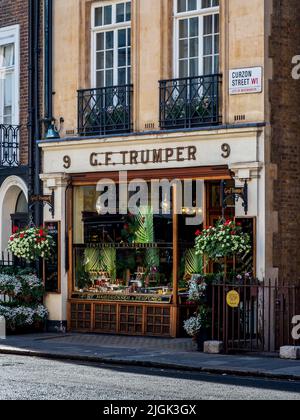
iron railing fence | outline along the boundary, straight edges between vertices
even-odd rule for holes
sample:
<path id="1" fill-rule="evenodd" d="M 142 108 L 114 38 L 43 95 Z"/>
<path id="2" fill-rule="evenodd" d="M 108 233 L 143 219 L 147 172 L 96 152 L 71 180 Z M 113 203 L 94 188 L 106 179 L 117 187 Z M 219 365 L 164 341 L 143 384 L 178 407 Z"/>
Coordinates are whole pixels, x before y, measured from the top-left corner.
<path id="1" fill-rule="evenodd" d="M 16 167 L 20 165 L 20 159 L 19 154 L 20 148 L 19 144 L 20 130 L 20 126 L 0 124 L 0 167 Z"/>
<path id="2" fill-rule="evenodd" d="M 222 77 L 221 73 L 212 75 L 184 78 L 159 81 L 160 87 L 160 125 L 161 129 L 178 129 L 182 128 L 187 129 L 198 128 L 208 126 L 218 125 L 222 123 L 222 118 L 220 108 L 220 100 Z"/>
<path id="3" fill-rule="evenodd" d="M 212 312 L 212 339 L 218 341 L 223 341 L 226 352 L 275 352 L 279 351 L 280 347 L 288 345 L 300 345 L 300 339 L 293 337 L 292 333 L 294 328 L 293 321 L 294 317 L 300 314 L 300 287 L 295 285 L 286 285 L 277 281 L 268 281 L 261 282 L 257 281 L 234 283 L 214 283 L 211 288 Z M 233 308 L 229 306 L 227 301 L 228 293 L 235 290 L 239 295 L 240 301 L 237 307 Z"/>
<path id="4" fill-rule="evenodd" d="M 82 136 L 107 135 L 129 133 L 132 131 L 132 103 L 133 85 L 123 85 L 121 86 L 116 86 L 82 90 L 78 90 L 78 133 Z"/>

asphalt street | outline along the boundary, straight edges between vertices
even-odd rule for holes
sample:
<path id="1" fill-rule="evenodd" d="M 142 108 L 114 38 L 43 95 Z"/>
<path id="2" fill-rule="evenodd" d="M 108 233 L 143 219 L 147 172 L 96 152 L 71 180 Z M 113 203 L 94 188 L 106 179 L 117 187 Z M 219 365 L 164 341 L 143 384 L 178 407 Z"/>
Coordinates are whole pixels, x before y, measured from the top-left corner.
<path id="1" fill-rule="evenodd" d="M 26 357 L 1 355 L 0 360 L 0 400 L 145 400 L 236 400 L 300 400 L 300 382 L 275 381 L 259 379 L 222 376 L 194 373 L 125 366 L 113 366 L 50 360 Z"/>

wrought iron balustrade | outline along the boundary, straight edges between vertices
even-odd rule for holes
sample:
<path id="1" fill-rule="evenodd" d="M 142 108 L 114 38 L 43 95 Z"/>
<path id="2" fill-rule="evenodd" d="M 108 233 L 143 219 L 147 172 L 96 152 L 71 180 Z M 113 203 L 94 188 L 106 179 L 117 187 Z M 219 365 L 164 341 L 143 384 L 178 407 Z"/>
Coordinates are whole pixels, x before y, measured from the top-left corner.
<path id="1" fill-rule="evenodd" d="M 185 78 L 166 80 L 160 81 L 160 126 L 162 129 L 183 128 L 196 128 L 205 126 L 218 125 L 222 123 L 220 108 L 220 96 L 222 79 L 222 75 L 218 74 L 211 75 Z"/>
<path id="2" fill-rule="evenodd" d="M 15 167 L 20 165 L 19 157 L 19 144 L 20 130 L 20 126 L 17 126 L 0 124 L 0 151 L 1 167 Z"/>
<path id="3" fill-rule="evenodd" d="M 133 85 L 123 85 L 110 87 L 81 90 L 78 91 L 78 133 L 83 136 L 104 135 L 128 133 L 132 131 L 132 101 Z"/>

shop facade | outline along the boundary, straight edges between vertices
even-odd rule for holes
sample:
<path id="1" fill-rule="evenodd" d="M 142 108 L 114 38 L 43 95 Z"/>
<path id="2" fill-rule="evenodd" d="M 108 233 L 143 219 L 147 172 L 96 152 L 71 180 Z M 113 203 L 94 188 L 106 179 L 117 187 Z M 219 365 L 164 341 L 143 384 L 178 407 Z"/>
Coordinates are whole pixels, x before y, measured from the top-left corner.
<path id="1" fill-rule="evenodd" d="M 263 202 L 264 192 L 263 184 L 264 170 L 258 155 L 263 139 L 263 127 L 253 126 L 238 131 L 226 129 L 172 135 L 165 135 L 163 141 L 156 135 L 116 137 L 109 146 L 104 138 L 81 141 L 72 139 L 44 141 L 40 144 L 44 158 L 44 172 L 42 176 L 46 195 L 55 192 L 55 213 L 53 217 L 45 210 L 45 223 L 51 225 L 59 221 L 60 280 L 47 295 L 46 300 L 51 316 L 66 321 L 69 329 L 74 331 L 174 337 L 181 336 L 183 321 L 195 310 L 187 302 L 187 283 L 194 273 L 203 269 L 201 257 L 196 256 L 194 250 L 195 232 L 213 224 L 224 216 L 249 221 L 253 232 L 253 257 L 249 269 L 264 276 L 264 212 L 259 203 Z M 243 206 L 243 200 L 233 200 L 223 214 L 221 199 L 221 184 L 223 180 L 231 188 L 248 186 L 247 212 Z M 112 193 L 114 197 L 109 214 L 107 209 L 101 207 L 100 197 L 106 191 L 103 185 L 113 185 Z M 140 210 L 135 214 L 131 214 L 133 195 L 140 192 L 147 187 L 146 196 L 150 199 L 145 203 L 139 202 Z M 154 212 L 155 203 L 151 199 L 156 185 L 158 185 L 158 208 Z M 160 145 L 153 150 L 154 143 Z"/>

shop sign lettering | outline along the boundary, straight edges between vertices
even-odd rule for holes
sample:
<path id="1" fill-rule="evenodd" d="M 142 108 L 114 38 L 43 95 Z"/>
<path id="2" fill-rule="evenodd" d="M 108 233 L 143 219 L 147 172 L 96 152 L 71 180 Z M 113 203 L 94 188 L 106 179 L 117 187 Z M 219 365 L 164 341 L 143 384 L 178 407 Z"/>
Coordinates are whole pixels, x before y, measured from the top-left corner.
<path id="1" fill-rule="evenodd" d="M 157 164 L 173 162 L 197 161 L 197 148 L 194 146 L 187 146 L 189 147 L 184 147 L 144 150 L 136 151 L 138 150 L 114 152 L 97 153 L 95 152 L 90 155 L 90 165 L 93 167 L 104 166 L 106 167 L 120 165 L 124 166 L 129 165 L 133 166 L 138 165 Z"/>

